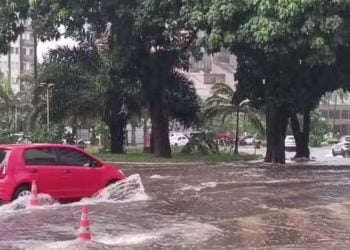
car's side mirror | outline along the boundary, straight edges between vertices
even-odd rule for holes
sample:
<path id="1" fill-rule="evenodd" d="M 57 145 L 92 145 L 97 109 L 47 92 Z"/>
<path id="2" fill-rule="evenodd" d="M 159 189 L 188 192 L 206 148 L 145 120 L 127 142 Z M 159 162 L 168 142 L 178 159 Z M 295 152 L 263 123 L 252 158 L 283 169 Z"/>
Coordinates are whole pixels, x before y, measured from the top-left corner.
<path id="1" fill-rule="evenodd" d="M 95 160 L 91 160 L 90 165 L 91 168 L 95 168 L 100 167 L 100 163 Z"/>

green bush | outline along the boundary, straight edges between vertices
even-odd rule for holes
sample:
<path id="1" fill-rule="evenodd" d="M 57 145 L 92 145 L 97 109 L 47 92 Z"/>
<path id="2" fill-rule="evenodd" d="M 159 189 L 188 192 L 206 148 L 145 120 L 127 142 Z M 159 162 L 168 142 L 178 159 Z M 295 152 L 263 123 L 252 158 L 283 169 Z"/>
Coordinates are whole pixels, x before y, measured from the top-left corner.
<path id="1" fill-rule="evenodd" d="M 0 144 L 13 144 L 17 142 L 18 138 L 18 137 L 12 134 L 9 131 L 3 130 L 1 131 L 0 132 Z"/>
<path id="2" fill-rule="evenodd" d="M 311 134 L 310 136 L 309 143 L 310 141 L 310 146 L 315 147 L 320 147 L 323 141 L 323 136 Z"/>
<path id="3" fill-rule="evenodd" d="M 31 141 L 34 143 L 62 143 L 62 141 L 64 133 L 64 127 L 63 125 L 53 124 L 54 125 L 50 125 L 50 129 L 48 131 L 47 126 L 43 125 L 37 127 L 32 131 L 31 136 Z"/>
<path id="4" fill-rule="evenodd" d="M 309 142 L 310 140 L 310 146 L 317 147 L 321 146 L 321 145 L 324 140 L 324 135 L 328 133 L 330 129 L 330 126 L 326 120 L 322 118 L 322 116 L 320 112 L 314 111 L 310 114 L 311 121 L 310 122 L 310 137 Z"/>

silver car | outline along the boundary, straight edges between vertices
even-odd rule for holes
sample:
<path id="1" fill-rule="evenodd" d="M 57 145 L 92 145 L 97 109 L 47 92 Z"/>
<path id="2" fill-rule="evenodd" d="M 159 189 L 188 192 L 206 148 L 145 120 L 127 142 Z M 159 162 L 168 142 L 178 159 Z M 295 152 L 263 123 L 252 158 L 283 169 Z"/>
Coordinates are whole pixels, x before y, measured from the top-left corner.
<path id="1" fill-rule="evenodd" d="M 288 135 L 290 136 L 286 136 L 285 141 L 285 150 L 288 151 L 295 151 L 296 149 L 296 144 L 295 139 L 293 135 Z"/>
<path id="2" fill-rule="evenodd" d="M 339 142 L 333 146 L 332 151 L 332 155 L 334 156 L 341 155 L 344 157 L 346 157 L 350 155 L 350 135 L 345 136 L 341 137 Z"/>

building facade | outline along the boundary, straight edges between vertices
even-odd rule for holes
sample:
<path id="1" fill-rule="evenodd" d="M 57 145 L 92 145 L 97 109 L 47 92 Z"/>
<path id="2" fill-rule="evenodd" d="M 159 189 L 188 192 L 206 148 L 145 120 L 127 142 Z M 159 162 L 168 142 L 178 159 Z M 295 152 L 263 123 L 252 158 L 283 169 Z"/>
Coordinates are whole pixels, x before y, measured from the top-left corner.
<path id="1" fill-rule="evenodd" d="M 0 56 L 0 70 L 1 74 L 4 79 L 10 79 L 12 90 L 16 92 L 20 91 L 21 87 L 21 83 L 19 77 L 21 74 L 32 71 L 34 67 L 34 39 L 31 27 L 30 26 L 30 22 L 27 20 L 24 24 L 25 30 L 18 38 L 16 41 L 11 43 L 8 53 Z"/>
<path id="2" fill-rule="evenodd" d="M 222 49 L 221 51 L 212 55 L 204 54 L 201 60 L 197 61 L 193 58 L 190 59 L 191 65 L 189 72 L 186 73 L 193 82 L 199 96 L 204 100 L 210 96 L 213 85 L 217 83 L 225 83 L 233 87 L 234 87 L 236 83 L 234 77 L 236 71 L 237 65 L 236 57 L 228 50 Z"/>
<path id="3" fill-rule="evenodd" d="M 328 122 L 330 124 L 334 127 L 333 131 L 340 134 L 341 135 L 350 135 L 350 103 L 344 102 L 346 103 L 337 103 L 332 102 L 328 103 L 322 103 L 320 104 L 318 109 L 321 113 L 323 118 L 325 118 Z"/>

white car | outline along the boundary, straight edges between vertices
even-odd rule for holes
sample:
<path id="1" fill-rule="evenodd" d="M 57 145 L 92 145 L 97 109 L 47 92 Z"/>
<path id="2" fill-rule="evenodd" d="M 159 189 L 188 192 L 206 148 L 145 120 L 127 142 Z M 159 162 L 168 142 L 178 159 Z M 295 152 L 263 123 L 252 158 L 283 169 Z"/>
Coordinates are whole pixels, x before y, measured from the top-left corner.
<path id="1" fill-rule="evenodd" d="M 296 148 L 296 144 L 294 136 L 286 136 L 285 141 L 285 150 L 288 151 L 294 151 Z"/>
<path id="2" fill-rule="evenodd" d="M 170 145 L 173 146 L 185 146 L 189 141 L 189 139 L 187 137 L 183 136 L 174 136 L 176 137 L 171 137 L 170 140 Z"/>
<path id="3" fill-rule="evenodd" d="M 332 147 L 332 155 L 334 156 L 341 155 L 344 157 L 349 156 L 350 154 L 350 135 L 348 135 L 340 138 L 340 142 L 336 144 Z"/>

